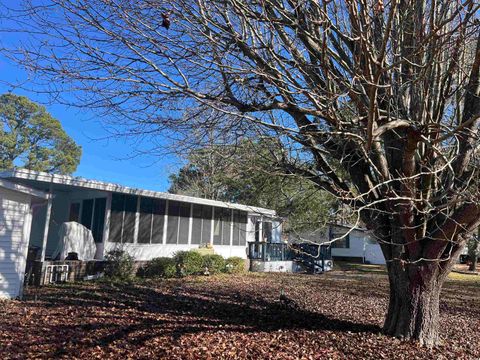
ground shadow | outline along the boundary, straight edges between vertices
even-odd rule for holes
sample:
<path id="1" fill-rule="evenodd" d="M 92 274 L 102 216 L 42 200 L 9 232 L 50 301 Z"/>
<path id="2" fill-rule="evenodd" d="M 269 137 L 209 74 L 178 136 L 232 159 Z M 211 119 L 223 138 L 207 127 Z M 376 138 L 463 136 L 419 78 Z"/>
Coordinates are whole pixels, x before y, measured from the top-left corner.
<path id="1" fill-rule="evenodd" d="M 323 330 L 349 332 L 380 332 L 379 326 L 358 323 L 350 321 L 332 318 L 321 313 L 304 310 L 294 302 L 287 299 L 269 300 L 239 292 L 221 291 L 217 289 L 203 290 L 192 288 L 185 289 L 181 286 L 165 288 L 155 288 L 130 284 L 118 286 L 103 284 L 93 289 L 90 285 L 74 284 L 67 284 L 43 290 L 39 297 L 40 301 L 34 302 L 30 294 L 29 306 L 45 308 L 60 307 L 82 307 L 86 309 L 83 321 L 88 320 L 88 309 L 95 307 L 109 308 L 113 306 L 116 310 L 105 315 L 91 314 L 96 324 L 86 323 L 70 324 L 68 332 L 63 324 L 52 324 L 50 330 L 54 333 L 74 334 L 75 341 L 81 341 L 82 337 L 88 338 L 88 332 L 105 328 L 102 336 L 96 337 L 88 346 L 104 346 L 120 340 L 138 345 L 156 336 L 170 336 L 173 342 L 185 335 L 219 329 L 223 331 L 230 331 L 246 333 L 301 329 L 305 330 Z M 136 316 L 135 323 L 124 325 L 117 321 L 124 311 L 133 311 L 138 314 L 163 314 L 161 321 L 142 315 Z M 70 355 L 76 350 L 58 347 L 56 355 Z"/>

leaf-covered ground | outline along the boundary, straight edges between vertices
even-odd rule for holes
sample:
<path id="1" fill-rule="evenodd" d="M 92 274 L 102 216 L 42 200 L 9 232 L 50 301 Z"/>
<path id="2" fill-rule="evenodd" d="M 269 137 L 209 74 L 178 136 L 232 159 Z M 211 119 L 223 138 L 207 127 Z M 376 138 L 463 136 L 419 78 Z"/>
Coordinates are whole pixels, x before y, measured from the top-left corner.
<path id="1" fill-rule="evenodd" d="M 387 279 L 381 271 L 354 268 L 347 271 L 335 271 L 324 275 L 252 274 L 237 276 L 202 277 L 178 280 L 141 282 L 133 285 L 114 285 L 102 283 L 83 283 L 62 285 L 42 288 L 37 293 L 29 291 L 26 302 L 0 302 L 0 358 L 69 358 L 208 359 L 480 359 L 480 276 L 463 279 L 449 280 L 446 284 L 441 305 L 441 324 L 443 344 L 431 350 L 384 336 L 379 331 L 386 307 Z M 281 293 L 293 301 L 280 301 Z"/>

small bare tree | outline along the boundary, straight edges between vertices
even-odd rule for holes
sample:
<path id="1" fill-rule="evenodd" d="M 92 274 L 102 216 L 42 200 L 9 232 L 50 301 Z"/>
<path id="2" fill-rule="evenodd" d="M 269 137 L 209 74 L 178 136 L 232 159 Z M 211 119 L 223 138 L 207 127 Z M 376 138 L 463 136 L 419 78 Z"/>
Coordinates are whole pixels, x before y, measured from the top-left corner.
<path id="1" fill-rule="evenodd" d="M 4 29 L 27 32 L 27 40 L 17 49 L 8 48 L 8 54 L 30 71 L 45 92 L 77 94 L 80 104 L 102 110 L 133 135 L 183 134 L 188 144 L 213 128 L 231 140 L 237 136 L 275 135 L 284 146 L 284 154 L 276 159 L 286 173 L 304 177 L 352 207 L 380 243 L 386 259 L 390 283 L 390 302 L 384 326 L 385 333 L 408 339 L 413 338 L 427 345 L 434 345 L 439 337 L 438 321 L 440 292 L 444 281 L 464 246 L 467 237 L 480 223 L 479 186 L 479 168 L 472 165 L 479 152 L 478 128 L 480 113 L 480 42 L 479 3 L 474 0 L 150 0 L 141 1 L 80 0 L 47 0 L 25 4 L 22 11 L 8 11 Z M 192 115 L 204 107 L 229 116 L 206 120 Z"/>

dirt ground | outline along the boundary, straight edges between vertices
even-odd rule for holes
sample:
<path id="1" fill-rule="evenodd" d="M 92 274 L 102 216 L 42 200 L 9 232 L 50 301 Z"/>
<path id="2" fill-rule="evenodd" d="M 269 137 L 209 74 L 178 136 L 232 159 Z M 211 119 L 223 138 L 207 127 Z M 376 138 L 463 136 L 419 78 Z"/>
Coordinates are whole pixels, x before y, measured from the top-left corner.
<path id="1" fill-rule="evenodd" d="M 276 274 L 254 274 L 187 278 L 183 279 L 142 281 L 131 284 L 85 283 L 59 285 L 29 290 L 25 301 L 0 302 L 0 359 L 44 358 L 193 359 L 480 359 L 480 276 L 455 274 L 448 280 L 442 293 L 441 312 L 442 344 L 431 350 L 423 348 L 412 342 L 405 342 L 382 335 L 380 327 L 386 310 L 388 283 L 382 268 L 373 266 L 353 267 L 320 275 Z"/>

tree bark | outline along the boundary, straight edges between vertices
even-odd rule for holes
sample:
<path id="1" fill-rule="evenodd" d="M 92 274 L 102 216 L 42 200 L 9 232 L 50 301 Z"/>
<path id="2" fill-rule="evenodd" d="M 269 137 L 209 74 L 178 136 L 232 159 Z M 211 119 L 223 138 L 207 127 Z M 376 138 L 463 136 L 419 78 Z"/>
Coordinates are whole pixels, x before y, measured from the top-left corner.
<path id="1" fill-rule="evenodd" d="M 410 339 L 418 340 L 420 344 L 431 347 L 437 344 L 439 339 L 438 325 L 439 321 L 439 297 L 443 283 L 445 277 L 438 275 L 438 264 L 434 263 L 430 264 L 410 264 L 403 266 L 401 261 L 393 261 L 387 265 L 388 269 L 390 285 L 390 297 L 388 310 L 383 329 L 386 334 L 407 340 Z"/>
<path id="2" fill-rule="evenodd" d="M 469 260 L 471 260 L 470 267 L 469 266 L 469 271 L 471 271 L 475 272 L 477 268 L 478 256 L 479 255 L 475 255 Z"/>

